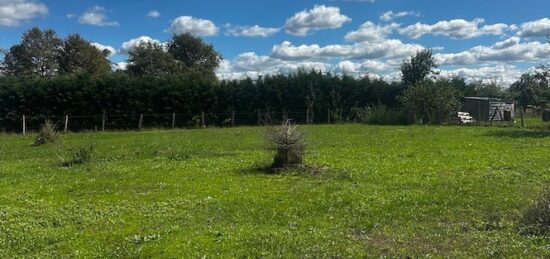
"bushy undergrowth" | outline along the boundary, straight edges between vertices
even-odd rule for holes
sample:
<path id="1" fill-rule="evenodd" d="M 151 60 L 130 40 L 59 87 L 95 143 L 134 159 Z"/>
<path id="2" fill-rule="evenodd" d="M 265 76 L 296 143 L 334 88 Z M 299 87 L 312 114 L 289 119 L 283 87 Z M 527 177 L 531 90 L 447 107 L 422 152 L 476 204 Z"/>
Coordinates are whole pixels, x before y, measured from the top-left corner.
<path id="1" fill-rule="evenodd" d="M 294 124 L 287 120 L 285 123 L 279 126 L 271 127 L 266 131 L 266 138 L 269 144 L 271 150 L 275 150 L 275 154 L 273 162 L 271 166 L 273 168 L 287 168 L 298 167 L 304 165 L 304 154 L 306 146 L 303 134 L 298 129 L 298 125 Z"/>
<path id="2" fill-rule="evenodd" d="M 408 125 L 414 123 L 407 114 L 400 110 L 396 109 L 390 109 L 385 106 L 381 105 L 369 108 L 364 111 L 363 121 L 366 123 L 376 125 Z"/>
<path id="3" fill-rule="evenodd" d="M 550 237 L 550 188 L 548 188 L 541 198 L 534 203 L 524 212 L 522 220 L 523 230 L 526 234 L 541 235 L 545 236 Z"/>
<path id="4" fill-rule="evenodd" d="M 69 166 L 88 163 L 92 161 L 95 151 L 95 147 L 92 145 L 88 145 L 86 146 L 82 146 L 73 151 L 72 158 L 69 160 L 67 160 L 62 163 L 63 166 Z"/>
<path id="5" fill-rule="evenodd" d="M 34 145 L 38 146 L 40 145 L 51 144 L 55 143 L 59 140 L 60 136 L 56 129 L 56 125 L 50 122 L 51 121 L 46 121 L 42 126 L 35 141 Z"/>

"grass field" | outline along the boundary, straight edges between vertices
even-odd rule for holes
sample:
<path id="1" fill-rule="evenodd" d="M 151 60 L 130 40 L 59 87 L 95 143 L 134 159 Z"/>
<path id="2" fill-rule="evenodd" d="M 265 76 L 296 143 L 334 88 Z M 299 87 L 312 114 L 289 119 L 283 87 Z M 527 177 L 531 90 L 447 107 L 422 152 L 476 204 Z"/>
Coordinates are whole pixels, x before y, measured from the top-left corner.
<path id="1" fill-rule="evenodd" d="M 172 258 L 215 257 L 373 257 L 377 256 L 492 257 L 550 257 L 548 239 L 519 234 L 521 213 L 539 196 L 550 181 L 550 133 L 512 128 L 450 127 L 385 127 L 358 125 L 304 126 L 309 144 L 306 160 L 310 164 L 329 168 L 319 175 L 302 175 L 295 173 L 272 175 L 257 170 L 270 163 L 270 153 L 265 151 L 261 128 L 247 128 L 79 134 L 66 134 L 59 144 L 33 147 L 33 136 L 0 135 L 0 258 L 24 257 L 41 258 L 86 257 L 165 257 Z M 63 167 L 62 160 L 71 156 L 70 150 L 91 143 L 97 148 L 92 163 Z"/>

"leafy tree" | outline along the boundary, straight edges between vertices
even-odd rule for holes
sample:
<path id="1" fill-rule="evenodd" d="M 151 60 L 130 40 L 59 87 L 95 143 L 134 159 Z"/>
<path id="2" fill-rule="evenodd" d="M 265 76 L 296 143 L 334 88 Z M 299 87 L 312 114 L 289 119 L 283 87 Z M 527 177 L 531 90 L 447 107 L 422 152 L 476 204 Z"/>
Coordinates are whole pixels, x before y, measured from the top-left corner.
<path id="1" fill-rule="evenodd" d="M 101 51 L 77 34 L 73 34 L 68 36 L 63 42 L 63 47 L 59 57 L 60 74 L 77 74 L 85 72 L 95 76 L 107 73 L 111 70 L 110 66 L 110 62 L 107 58 L 110 53 L 108 50 Z"/>
<path id="2" fill-rule="evenodd" d="M 453 114 L 458 110 L 459 104 L 459 98 L 457 90 L 452 86 L 452 82 L 448 80 L 439 80 L 435 81 L 429 80 L 425 80 L 415 84 L 404 91 L 403 95 L 399 97 L 404 109 L 413 117 L 414 121 L 423 124 L 436 124 L 443 123 L 449 120 Z"/>
<path id="3" fill-rule="evenodd" d="M 521 124 L 523 128 L 525 126 L 524 119 L 524 115 L 526 110 L 529 105 L 537 104 L 539 101 L 539 97 L 542 91 L 540 79 L 533 75 L 526 73 L 521 76 L 519 80 L 514 83 L 510 86 L 510 91 L 519 105 L 521 109 Z"/>
<path id="4" fill-rule="evenodd" d="M 426 49 L 418 52 L 408 60 L 404 62 L 401 66 L 402 78 L 402 82 L 406 88 L 420 82 L 425 79 L 429 75 L 434 73 L 434 69 L 438 67 L 438 65 L 435 60 L 433 56 L 433 51 L 430 49 Z"/>
<path id="5" fill-rule="evenodd" d="M 24 76 L 46 77 L 56 75 L 59 70 L 59 66 L 57 60 L 60 54 L 62 42 L 53 30 L 45 30 L 43 31 L 36 27 L 29 30 L 23 34 L 21 43 L 11 47 L 7 54 L 5 56 L 4 62 L 5 70 L 8 75 Z"/>
<path id="6" fill-rule="evenodd" d="M 168 45 L 168 51 L 175 59 L 183 64 L 186 69 L 195 70 L 212 73 L 213 74 L 215 69 L 219 66 L 221 60 L 221 56 L 214 48 L 211 44 L 204 43 L 203 40 L 188 33 L 183 34 L 174 35 Z"/>
<path id="7" fill-rule="evenodd" d="M 129 52 L 129 64 L 127 69 L 130 74 L 140 76 L 146 75 L 153 76 L 158 76 L 175 74 L 183 71 L 180 64 L 177 63 L 171 53 L 167 52 L 161 44 L 150 42 L 143 42 Z"/>

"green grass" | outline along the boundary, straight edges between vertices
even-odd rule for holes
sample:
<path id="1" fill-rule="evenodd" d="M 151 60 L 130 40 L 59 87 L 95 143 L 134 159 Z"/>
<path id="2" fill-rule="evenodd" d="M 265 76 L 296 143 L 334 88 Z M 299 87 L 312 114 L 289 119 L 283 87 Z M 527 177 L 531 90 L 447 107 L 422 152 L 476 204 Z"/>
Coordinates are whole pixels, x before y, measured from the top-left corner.
<path id="1" fill-rule="evenodd" d="M 306 160 L 309 164 L 330 168 L 320 175 L 301 175 L 293 173 L 270 175 L 256 169 L 270 163 L 271 154 L 265 151 L 261 128 L 247 128 L 80 134 L 64 135 L 59 144 L 33 147 L 34 136 L 0 135 L 0 258 L 24 257 L 41 258 L 86 257 L 169 257 L 173 258 L 208 257 L 373 257 L 377 256 L 494 257 L 550 257 L 549 243 L 546 238 L 519 234 L 521 213 L 539 196 L 550 181 L 550 133 L 512 128 L 450 127 L 382 127 L 358 125 L 304 126 L 309 145 Z M 64 167 L 62 161 L 70 157 L 74 148 L 91 144 L 95 147 L 93 162 Z"/>

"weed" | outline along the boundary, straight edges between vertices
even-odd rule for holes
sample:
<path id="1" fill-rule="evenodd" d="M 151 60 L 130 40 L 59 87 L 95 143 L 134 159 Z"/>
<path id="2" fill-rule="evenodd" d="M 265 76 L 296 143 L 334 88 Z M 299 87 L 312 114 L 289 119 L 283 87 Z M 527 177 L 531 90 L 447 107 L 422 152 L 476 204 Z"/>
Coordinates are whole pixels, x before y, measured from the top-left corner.
<path id="1" fill-rule="evenodd" d="M 36 139 L 34 145 L 37 146 L 56 143 L 59 139 L 60 135 L 57 131 L 55 125 L 49 121 L 46 121 L 43 126 L 42 126 Z"/>

